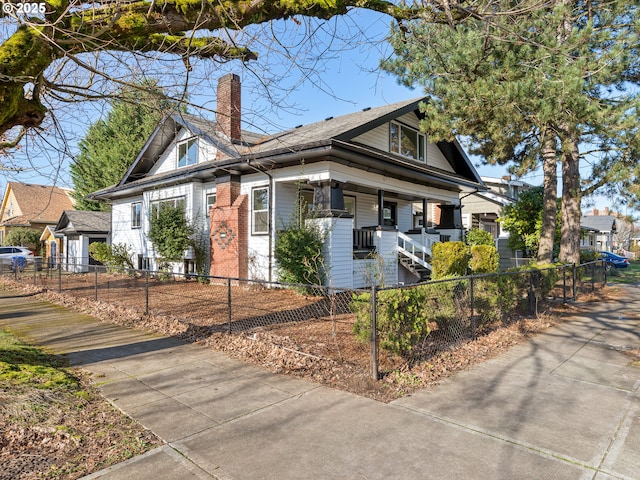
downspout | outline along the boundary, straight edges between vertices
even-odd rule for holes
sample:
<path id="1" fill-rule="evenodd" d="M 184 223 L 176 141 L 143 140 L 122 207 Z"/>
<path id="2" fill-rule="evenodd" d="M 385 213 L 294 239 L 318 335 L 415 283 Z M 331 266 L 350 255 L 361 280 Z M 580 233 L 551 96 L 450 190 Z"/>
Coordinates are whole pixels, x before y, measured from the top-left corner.
<path id="1" fill-rule="evenodd" d="M 275 215 L 275 184 L 273 176 L 268 172 L 250 164 L 251 159 L 247 159 L 247 165 L 258 173 L 264 173 L 269 179 L 269 195 L 270 211 L 268 217 L 268 281 L 273 282 L 273 215 Z"/>

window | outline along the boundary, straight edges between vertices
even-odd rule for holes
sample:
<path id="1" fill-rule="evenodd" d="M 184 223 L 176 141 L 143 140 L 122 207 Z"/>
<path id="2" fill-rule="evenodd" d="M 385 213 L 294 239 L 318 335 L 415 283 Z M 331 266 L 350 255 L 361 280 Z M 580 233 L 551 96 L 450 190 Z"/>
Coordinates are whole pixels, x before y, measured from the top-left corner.
<path id="1" fill-rule="evenodd" d="M 193 138 L 178 144 L 178 167 L 183 167 L 196 164 L 197 162 L 197 140 Z"/>
<path id="2" fill-rule="evenodd" d="M 345 208 L 349 214 L 353 217 L 352 220 L 353 228 L 356 228 L 356 197 L 344 195 L 344 200 Z"/>
<path id="3" fill-rule="evenodd" d="M 159 210 L 163 205 L 178 206 L 185 208 L 186 202 L 184 197 L 175 197 L 175 198 L 159 200 L 160 201 L 155 201 L 151 203 L 150 216 L 152 218 L 157 217 Z"/>
<path id="4" fill-rule="evenodd" d="M 385 201 L 383 205 L 383 226 L 397 226 L 397 204 L 394 202 L 387 202 Z"/>
<path id="5" fill-rule="evenodd" d="M 252 190 L 252 234 L 269 234 L 269 191 L 268 187 L 262 187 L 260 188 L 256 188 Z"/>
<path id="6" fill-rule="evenodd" d="M 142 204 L 139 202 L 131 204 L 131 228 L 141 228 L 142 224 Z"/>
<path id="7" fill-rule="evenodd" d="M 211 208 L 215 205 L 216 201 L 216 193 L 212 193 L 214 194 L 207 194 L 206 197 L 206 206 L 205 204 L 206 217 L 209 217 L 209 213 Z"/>
<path id="8" fill-rule="evenodd" d="M 415 129 L 411 127 L 394 122 L 390 122 L 390 142 L 389 147 L 391 152 L 399 154 L 422 162 L 426 162 L 426 136 Z"/>

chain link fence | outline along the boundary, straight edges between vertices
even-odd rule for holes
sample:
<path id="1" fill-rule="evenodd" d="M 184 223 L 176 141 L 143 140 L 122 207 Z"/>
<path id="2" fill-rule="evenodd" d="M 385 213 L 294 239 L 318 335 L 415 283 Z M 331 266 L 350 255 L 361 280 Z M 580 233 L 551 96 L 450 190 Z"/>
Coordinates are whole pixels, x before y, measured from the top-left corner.
<path id="1" fill-rule="evenodd" d="M 0 274 L 12 281 L 104 304 L 119 306 L 140 317 L 170 318 L 180 323 L 190 338 L 201 340 L 216 336 L 222 343 L 239 337 L 270 344 L 306 357 L 343 364 L 378 379 L 380 370 L 390 370 L 400 362 L 417 362 L 522 318 L 537 315 L 545 301 L 566 302 L 602 287 L 606 282 L 605 262 L 596 261 L 576 266 L 571 265 L 456 278 L 404 286 L 363 290 L 335 289 L 315 285 L 296 285 L 254 280 L 118 269 L 92 265 L 82 266 L 83 273 L 69 272 L 63 264 L 54 269 L 28 263 L 23 269 L 0 264 Z M 78 266 L 69 269 L 77 272 Z"/>

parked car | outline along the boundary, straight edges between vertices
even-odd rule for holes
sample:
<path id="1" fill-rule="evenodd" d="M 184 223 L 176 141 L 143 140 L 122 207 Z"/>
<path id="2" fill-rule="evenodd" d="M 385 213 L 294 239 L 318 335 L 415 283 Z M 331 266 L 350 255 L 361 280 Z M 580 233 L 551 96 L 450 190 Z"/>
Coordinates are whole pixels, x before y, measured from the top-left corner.
<path id="1" fill-rule="evenodd" d="M 0 246 L 0 265 L 7 265 L 13 268 L 13 259 L 17 257 L 23 257 L 25 260 L 19 264 L 20 269 L 23 270 L 26 263 L 35 263 L 38 269 L 42 269 L 42 257 L 35 257 L 34 252 L 25 247 L 17 246 Z"/>
<path id="2" fill-rule="evenodd" d="M 605 251 L 601 251 L 602 258 L 606 260 L 608 270 L 613 267 L 618 268 L 626 268 L 629 266 L 629 262 L 627 258 L 623 256 L 615 254 L 611 252 Z"/>

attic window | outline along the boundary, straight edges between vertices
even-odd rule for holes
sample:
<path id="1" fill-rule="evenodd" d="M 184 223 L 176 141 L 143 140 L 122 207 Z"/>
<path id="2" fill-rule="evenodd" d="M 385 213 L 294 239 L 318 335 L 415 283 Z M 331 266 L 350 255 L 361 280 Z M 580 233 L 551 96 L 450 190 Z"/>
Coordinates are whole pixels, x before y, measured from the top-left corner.
<path id="1" fill-rule="evenodd" d="M 390 122 L 390 152 L 399 154 L 412 159 L 422 162 L 426 162 L 426 135 L 411 127 L 394 122 Z"/>
<path id="2" fill-rule="evenodd" d="M 197 138 L 193 138 L 178 144 L 178 168 L 193 165 L 197 163 Z"/>

